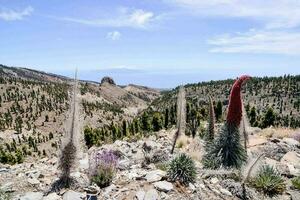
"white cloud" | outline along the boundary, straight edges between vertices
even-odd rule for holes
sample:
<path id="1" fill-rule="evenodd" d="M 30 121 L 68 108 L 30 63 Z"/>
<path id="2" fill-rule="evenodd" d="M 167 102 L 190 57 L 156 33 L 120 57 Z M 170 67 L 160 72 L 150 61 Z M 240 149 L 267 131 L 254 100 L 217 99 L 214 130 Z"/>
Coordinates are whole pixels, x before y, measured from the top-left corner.
<path id="1" fill-rule="evenodd" d="M 265 27 L 269 29 L 278 28 L 291 28 L 296 27 L 300 25 L 300 0 L 163 0 L 174 5 L 185 8 L 190 10 L 190 12 L 198 15 L 207 16 L 237 17 L 241 17 L 250 18 L 261 21 L 265 23 Z"/>
<path id="2" fill-rule="evenodd" d="M 216 53 L 262 53 L 275 54 L 296 55 L 300 55 L 300 33 L 292 32 L 270 31 L 269 30 L 263 31 L 259 31 L 254 30 L 244 33 L 240 33 L 232 35 L 222 35 L 208 41 L 208 43 L 214 46 L 210 51 Z"/>
<path id="3" fill-rule="evenodd" d="M 130 16 L 129 21 L 133 24 L 135 24 L 139 26 L 142 26 L 148 23 L 153 18 L 154 14 L 151 12 L 147 12 L 143 10 L 135 10 Z"/>
<path id="4" fill-rule="evenodd" d="M 26 16 L 30 16 L 34 10 L 31 6 L 29 6 L 20 11 L 12 10 L 10 10 L 4 9 L 0 11 L 0 19 L 7 21 L 10 21 L 21 20 Z"/>
<path id="5" fill-rule="evenodd" d="M 151 22 L 157 19 L 154 13 L 140 9 L 137 9 L 131 10 L 127 8 L 122 8 L 124 9 L 119 9 L 119 12 L 113 17 L 109 18 L 87 19 L 76 18 L 66 17 L 63 18 L 51 17 L 60 20 L 72 22 L 87 25 L 101 27 L 123 27 L 142 28 L 146 28 L 150 23 Z"/>
<path id="6" fill-rule="evenodd" d="M 209 40 L 207 44 L 211 45 L 210 52 L 219 53 L 262 53 L 273 54 L 296 55 L 300 55 L 300 34 L 299 30 L 300 26 L 300 0 L 162 0 L 182 10 L 186 13 L 202 17 L 209 17 L 219 19 L 229 18 L 249 19 L 259 23 L 260 25 L 254 29 L 243 32 L 226 34 L 219 35 Z"/>
<path id="7" fill-rule="evenodd" d="M 114 40 L 119 40 L 121 36 L 121 33 L 117 31 L 112 31 L 114 32 L 108 32 L 106 37 L 109 39 Z"/>

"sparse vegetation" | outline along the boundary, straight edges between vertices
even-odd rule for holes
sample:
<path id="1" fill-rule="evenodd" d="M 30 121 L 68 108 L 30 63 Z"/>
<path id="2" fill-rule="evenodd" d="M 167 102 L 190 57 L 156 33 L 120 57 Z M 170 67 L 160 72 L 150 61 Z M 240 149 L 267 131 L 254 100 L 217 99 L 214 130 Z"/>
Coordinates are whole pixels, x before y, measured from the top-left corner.
<path id="1" fill-rule="evenodd" d="M 194 182 L 196 178 L 196 169 L 195 164 L 191 157 L 190 157 L 185 154 L 180 154 L 171 161 L 167 173 L 170 180 L 174 182 L 177 181 L 185 185 L 187 185 Z"/>
<path id="2" fill-rule="evenodd" d="M 254 177 L 251 181 L 251 185 L 257 189 L 258 190 L 262 192 L 266 195 L 271 196 L 275 196 L 284 192 L 286 188 L 286 184 L 285 184 L 284 180 L 276 169 L 270 166 L 266 165 L 261 168 L 256 177 Z"/>
<path id="3" fill-rule="evenodd" d="M 114 152 L 110 151 L 105 151 L 101 152 L 97 152 L 92 155 L 90 162 L 90 172 L 91 182 L 95 183 L 101 188 L 106 187 L 110 185 L 114 176 L 116 172 L 118 163 L 118 159 Z"/>
<path id="4" fill-rule="evenodd" d="M 0 189 L 0 199 L 3 200 L 11 200 L 12 198 L 10 194 L 8 193 L 6 193 Z"/>
<path id="5" fill-rule="evenodd" d="M 300 177 L 299 176 L 292 179 L 292 184 L 295 189 L 300 190 Z"/>

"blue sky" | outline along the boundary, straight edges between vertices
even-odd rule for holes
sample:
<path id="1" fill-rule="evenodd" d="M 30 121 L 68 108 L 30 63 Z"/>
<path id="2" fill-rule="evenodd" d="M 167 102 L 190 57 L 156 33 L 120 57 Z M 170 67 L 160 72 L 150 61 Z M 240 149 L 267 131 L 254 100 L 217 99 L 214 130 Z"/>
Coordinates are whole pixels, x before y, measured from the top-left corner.
<path id="1" fill-rule="evenodd" d="M 0 63 L 11 66 L 27 67 L 67 75 L 72 75 L 75 68 L 78 68 L 80 78 L 99 81 L 102 76 L 107 75 L 113 76 L 118 84 L 124 84 L 133 83 L 162 88 L 173 87 L 181 84 L 216 79 L 233 78 L 242 74 L 249 74 L 255 76 L 293 74 L 300 74 L 300 1 L 292 0 L 158 0 L 101 0 L 97 1 L 91 0 L 80 1 L 76 0 L 27 1 L 23 0 L 0 0 Z"/>

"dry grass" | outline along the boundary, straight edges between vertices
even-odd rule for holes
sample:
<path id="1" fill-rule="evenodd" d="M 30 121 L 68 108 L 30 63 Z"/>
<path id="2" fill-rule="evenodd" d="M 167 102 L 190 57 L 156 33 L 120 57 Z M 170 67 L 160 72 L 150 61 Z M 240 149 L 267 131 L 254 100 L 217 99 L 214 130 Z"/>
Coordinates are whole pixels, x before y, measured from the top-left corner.
<path id="1" fill-rule="evenodd" d="M 189 143 L 190 145 L 190 139 L 189 137 L 185 135 L 182 135 L 178 138 L 176 147 L 179 148 L 184 148 L 188 146 Z"/>
<path id="2" fill-rule="evenodd" d="M 276 138 L 281 139 L 287 137 L 293 137 L 293 135 L 295 132 L 295 130 L 287 128 L 275 128 L 272 127 L 264 129 L 258 134 L 267 138 Z"/>

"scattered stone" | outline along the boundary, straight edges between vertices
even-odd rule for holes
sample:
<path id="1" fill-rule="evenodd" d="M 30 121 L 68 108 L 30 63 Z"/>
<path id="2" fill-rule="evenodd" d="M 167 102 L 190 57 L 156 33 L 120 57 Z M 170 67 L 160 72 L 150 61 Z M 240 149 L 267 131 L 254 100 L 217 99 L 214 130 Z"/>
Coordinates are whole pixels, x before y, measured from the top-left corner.
<path id="1" fill-rule="evenodd" d="M 283 138 L 282 141 L 287 144 L 291 146 L 296 146 L 294 147 L 299 146 L 299 142 L 296 140 L 292 138 Z"/>
<path id="2" fill-rule="evenodd" d="M 80 169 L 84 169 L 84 170 L 89 168 L 89 163 L 87 155 L 86 157 L 80 160 L 79 161 L 79 167 Z"/>
<path id="3" fill-rule="evenodd" d="M 288 152 L 282 157 L 281 162 L 282 163 L 284 164 L 287 163 L 291 164 L 296 168 L 300 169 L 300 158 L 299 153 L 298 155 L 295 151 L 292 151 Z"/>
<path id="4" fill-rule="evenodd" d="M 89 194 L 98 194 L 99 193 L 101 189 L 95 184 L 92 185 L 85 188 L 84 187 L 84 191 L 85 191 Z"/>
<path id="5" fill-rule="evenodd" d="M 214 177 L 210 179 L 210 182 L 213 184 L 215 184 L 219 182 L 219 179 L 215 177 Z"/>
<path id="6" fill-rule="evenodd" d="M 74 172 L 70 174 L 71 177 L 80 178 L 81 177 L 81 173 L 77 171 L 78 172 Z"/>
<path id="7" fill-rule="evenodd" d="M 126 159 L 122 160 L 120 160 L 118 164 L 118 169 L 123 170 L 129 169 L 131 164 L 130 160 Z"/>
<path id="8" fill-rule="evenodd" d="M 293 177 L 294 175 L 293 176 L 290 169 L 289 171 L 289 168 L 287 164 L 284 164 L 280 162 L 270 158 L 265 158 L 265 162 L 266 164 L 271 166 L 277 169 L 281 174 L 289 177 Z"/>
<path id="9" fill-rule="evenodd" d="M 213 189 L 211 190 L 217 194 L 221 194 L 220 191 L 215 188 L 211 188 Z"/>
<path id="10" fill-rule="evenodd" d="M 226 189 L 222 188 L 219 189 L 221 193 L 228 196 L 232 196 L 232 193 Z"/>
<path id="11" fill-rule="evenodd" d="M 9 172 L 9 169 L 7 168 L 0 168 L 0 173 L 5 173 Z"/>
<path id="12" fill-rule="evenodd" d="M 146 178 L 147 182 L 153 183 L 152 182 L 160 181 L 162 178 L 162 177 L 166 176 L 166 172 L 165 172 L 161 170 L 155 170 L 150 172 L 145 176 L 145 180 Z"/>
<path id="13" fill-rule="evenodd" d="M 151 189 L 147 191 L 145 195 L 144 200 L 158 200 L 159 199 L 159 195 L 157 191 L 155 189 Z"/>
<path id="14" fill-rule="evenodd" d="M 14 188 L 14 183 L 13 182 L 9 182 L 4 184 L 0 187 L 0 189 L 6 192 L 11 192 L 9 193 L 14 192 L 17 190 Z"/>
<path id="15" fill-rule="evenodd" d="M 147 194 L 143 191 L 141 190 L 137 192 L 135 196 L 137 199 L 138 200 L 144 200 L 145 194 Z"/>
<path id="16" fill-rule="evenodd" d="M 66 192 L 65 192 L 63 196 L 63 200 L 81 200 L 85 198 L 85 195 L 81 193 L 70 190 Z"/>
<path id="17" fill-rule="evenodd" d="M 291 196 L 291 200 L 299 200 L 300 198 L 300 192 L 296 191 L 289 191 L 289 193 Z"/>
<path id="18" fill-rule="evenodd" d="M 165 181 L 158 181 L 160 182 L 155 182 L 154 185 L 155 188 L 160 191 L 168 192 L 173 189 L 173 184 L 169 182 Z"/>
<path id="19" fill-rule="evenodd" d="M 27 192 L 24 196 L 20 197 L 20 200 L 42 200 L 43 196 L 43 193 L 39 192 Z"/>
<path id="20" fill-rule="evenodd" d="M 116 185 L 112 184 L 110 186 L 106 187 L 104 192 L 104 196 L 108 196 L 112 191 L 117 189 Z"/>
<path id="21" fill-rule="evenodd" d="M 52 193 L 43 198 L 43 200 L 59 200 L 62 198 L 60 196 L 55 193 Z"/>
<path id="22" fill-rule="evenodd" d="M 191 183 L 189 183 L 189 188 L 193 193 L 196 189 L 196 187 Z"/>
<path id="23" fill-rule="evenodd" d="M 30 183 L 32 185 L 39 185 L 40 183 L 41 182 L 37 179 L 33 178 L 30 178 L 27 180 L 29 184 Z"/>
<path id="24" fill-rule="evenodd" d="M 36 179 L 40 177 L 40 172 L 37 170 L 34 170 L 30 171 L 24 172 L 26 173 L 24 174 L 30 178 L 34 178 L 32 179 L 36 178 Z"/>
<path id="25" fill-rule="evenodd" d="M 241 183 L 240 183 L 236 181 L 231 179 L 226 179 L 228 180 L 222 180 L 220 183 L 220 185 L 224 188 L 225 188 L 232 193 L 232 194 L 240 199 L 245 199 L 243 198 L 254 200 L 260 200 L 264 198 L 258 194 L 255 190 L 246 186 L 246 198 L 244 195 L 244 191 L 242 186 Z"/>

